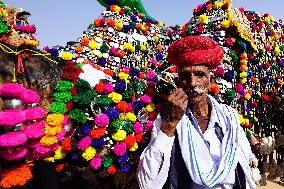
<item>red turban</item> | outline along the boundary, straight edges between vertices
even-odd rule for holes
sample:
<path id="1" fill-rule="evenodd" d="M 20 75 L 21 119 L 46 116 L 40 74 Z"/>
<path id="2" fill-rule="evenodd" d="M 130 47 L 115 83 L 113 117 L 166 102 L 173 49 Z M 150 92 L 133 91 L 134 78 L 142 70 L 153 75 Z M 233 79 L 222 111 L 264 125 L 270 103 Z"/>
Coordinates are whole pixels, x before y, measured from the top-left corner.
<path id="1" fill-rule="evenodd" d="M 224 54 L 222 49 L 216 42 L 209 38 L 205 36 L 190 36 L 177 41 L 176 40 L 173 44 L 172 43 L 168 49 L 168 61 L 173 64 L 177 66 L 183 66 L 200 65 L 202 64 L 207 66 L 211 69 L 213 69 L 217 67 L 217 66 L 221 64 L 223 57 Z"/>

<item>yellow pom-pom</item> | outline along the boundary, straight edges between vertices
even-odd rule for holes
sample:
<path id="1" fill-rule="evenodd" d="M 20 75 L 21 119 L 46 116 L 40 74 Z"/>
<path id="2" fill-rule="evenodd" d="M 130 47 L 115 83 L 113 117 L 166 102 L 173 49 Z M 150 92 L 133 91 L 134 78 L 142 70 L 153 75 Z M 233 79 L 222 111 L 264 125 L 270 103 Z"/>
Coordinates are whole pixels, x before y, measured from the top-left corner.
<path id="1" fill-rule="evenodd" d="M 98 45 L 96 41 L 92 40 L 90 41 L 89 42 L 89 47 L 93 50 L 98 48 Z"/>
<path id="2" fill-rule="evenodd" d="M 258 122 L 257 116 L 256 118 L 254 115 L 254 122 Z"/>
<path id="3" fill-rule="evenodd" d="M 255 83 L 259 83 L 259 78 L 255 78 Z"/>
<path id="4" fill-rule="evenodd" d="M 114 92 L 111 93 L 107 96 L 115 103 L 119 103 L 122 99 L 122 95 L 118 93 Z"/>
<path id="5" fill-rule="evenodd" d="M 280 79 L 277 81 L 278 85 L 283 85 L 284 83 L 282 79 Z"/>
<path id="6" fill-rule="evenodd" d="M 146 45 L 141 45 L 140 49 L 142 50 L 140 51 L 145 51 L 147 49 Z"/>
<path id="7" fill-rule="evenodd" d="M 248 92 L 245 96 L 245 97 L 246 100 L 250 100 L 251 98 L 250 92 L 249 94 Z"/>
<path id="8" fill-rule="evenodd" d="M 44 146 L 48 147 L 58 142 L 58 140 L 55 136 L 51 136 L 48 135 L 44 136 L 43 136 L 40 141 L 41 145 Z"/>
<path id="9" fill-rule="evenodd" d="M 120 113 L 119 117 L 120 121 L 124 121 L 126 118 L 126 117 L 125 113 Z"/>
<path id="10" fill-rule="evenodd" d="M 119 6 L 115 6 L 114 11 L 117 13 L 119 13 L 121 9 Z"/>
<path id="11" fill-rule="evenodd" d="M 97 57 L 100 58 L 104 57 L 102 56 L 104 55 L 100 52 L 101 53 L 98 53 Z"/>
<path id="12" fill-rule="evenodd" d="M 71 53 L 67 52 L 63 52 L 65 51 L 61 52 L 61 56 L 60 57 L 64 60 L 72 60 L 73 56 Z"/>
<path id="13" fill-rule="evenodd" d="M 62 121 L 63 123 L 64 115 L 62 114 L 49 114 L 46 119 L 46 124 L 45 124 L 46 126 L 55 127 L 61 127 Z"/>
<path id="14" fill-rule="evenodd" d="M 121 31 L 123 27 L 123 24 L 120 22 L 116 22 L 115 25 L 115 29 L 118 29 L 116 30 Z"/>
<path id="15" fill-rule="evenodd" d="M 91 146 L 90 146 L 83 152 L 82 156 L 84 159 L 88 161 L 92 159 L 96 154 L 96 149 Z"/>
<path id="16" fill-rule="evenodd" d="M 230 21 L 228 20 L 224 20 L 221 22 L 221 26 L 225 29 L 226 29 L 230 27 Z"/>
<path id="17" fill-rule="evenodd" d="M 152 103 L 150 103 L 146 105 L 146 111 L 149 112 L 153 112 L 155 108 L 155 105 Z"/>
<path id="18" fill-rule="evenodd" d="M 274 51 L 275 55 L 279 55 L 279 54 L 281 51 L 278 45 L 277 47 L 275 47 Z"/>
<path id="19" fill-rule="evenodd" d="M 222 7 L 223 3 L 218 1 L 215 1 L 214 4 L 214 8 L 216 9 L 220 9 Z"/>
<path id="20" fill-rule="evenodd" d="M 203 25 L 208 23 L 208 16 L 205 14 L 203 14 L 199 16 L 199 22 Z"/>
<path id="21" fill-rule="evenodd" d="M 246 78 L 247 77 L 247 73 L 246 72 L 242 72 L 238 75 L 240 75 L 240 78 Z"/>
<path id="22" fill-rule="evenodd" d="M 55 152 L 54 159 L 57 160 L 63 159 L 66 155 L 66 153 L 62 152 L 62 147 L 60 146 Z"/>
<path id="23" fill-rule="evenodd" d="M 126 137 L 127 134 L 126 131 L 122 130 L 118 130 L 116 133 L 112 134 L 112 138 L 117 141 L 123 141 Z"/>
<path id="24" fill-rule="evenodd" d="M 129 150 L 132 152 L 136 151 L 138 149 L 138 145 L 136 141 L 134 144 Z"/>
<path id="25" fill-rule="evenodd" d="M 241 84 L 245 84 L 247 81 L 247 79 L 245 78 L 241 78 L 240 81 Z"/>
<path id="26" fill-rule="evenodd" d="M 265 22 L 267 23 L 271 21 L 271 18 L 269 17 L 265 17 L 264 22 Z"/>
<path id="27" fill-rule="evenodd" d="M 130 112 L 126 113 L 126 121 L 133 122 L 135 122 L 137 118 L 136 118 L 135 114 L 134 114 Z"/>
<path id="28" fill-rule="evenodd" d="M 121 80 L 125 80 L 129 78 L 129 74 L 123 73 L 125 72 L 120 72 L 118 75 L 118 76 Z"/>
<path id="29" fill-rule="evenodd" d="M 46 126 L 44 129 L 44 134 L 49 135 L 55 135 L 61 132 L 62 128 L 60 127 L 54 127 Z"/>
<path id="30" fill-rule="evenodd" d="M 146 27 L 143 25 L 141 25 L 141 31 L 144 31 L 142 32 L 146 31 Z"/>

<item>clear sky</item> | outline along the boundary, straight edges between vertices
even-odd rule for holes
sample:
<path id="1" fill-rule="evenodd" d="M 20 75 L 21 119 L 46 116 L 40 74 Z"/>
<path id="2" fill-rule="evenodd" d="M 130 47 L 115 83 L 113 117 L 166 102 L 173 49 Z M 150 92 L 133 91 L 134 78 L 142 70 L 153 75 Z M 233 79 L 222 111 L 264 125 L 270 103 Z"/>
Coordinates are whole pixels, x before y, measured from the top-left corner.
<path id="1" fill-rule="evenodd" d="M 40 47 L 48 45 L 50 46 L 55 45 L 65 45 L 67 41 L 76 40 L 93 20 L 98 17 L 105 8 L 100 5 L 96 0 L 44 0 L 1 0 L 5 3 L 18 7 L 20 7 L 30 12 L 33 16 L 28 20 L 37 26 L 37 38 L 41 43 Z M 142 0 L 146 10 L 153 17 L 163 22 L 167 25 L 173 25 L 178 24 L 183 25 L 192 15 L 193 8 L 196 8 L 199 3 L 204 3 L 205 0 Z M 268 13 L 276 18 L 280 18 L 284 20 L 284 0 L 233 0 L 233 4 L 239 7 L 243 7 L 247 10 L 253 10 L 262 13 Z"/>

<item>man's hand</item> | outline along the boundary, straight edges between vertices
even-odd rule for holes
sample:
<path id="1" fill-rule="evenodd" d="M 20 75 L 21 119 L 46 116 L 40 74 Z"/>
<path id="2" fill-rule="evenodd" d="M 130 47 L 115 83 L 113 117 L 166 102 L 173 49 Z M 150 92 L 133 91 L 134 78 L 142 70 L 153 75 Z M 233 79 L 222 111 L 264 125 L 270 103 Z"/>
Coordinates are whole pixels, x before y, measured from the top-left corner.
<path id="1" fill-rule="evenodd" d="M 181 119 L 185 112 L 188 104 L 188 98 L 182 88 L 178 88 L 172 92 L 169 96 L 165 108 L 161 113 L 163 122 L 160 130 L 169 136 L 174 136 L 177 124 Z"/>

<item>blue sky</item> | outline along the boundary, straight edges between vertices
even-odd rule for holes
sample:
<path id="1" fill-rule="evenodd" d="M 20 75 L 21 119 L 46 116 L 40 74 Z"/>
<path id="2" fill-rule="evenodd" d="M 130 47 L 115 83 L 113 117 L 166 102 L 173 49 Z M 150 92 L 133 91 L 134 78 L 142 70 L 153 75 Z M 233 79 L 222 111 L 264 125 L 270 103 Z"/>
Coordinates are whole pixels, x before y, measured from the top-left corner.
<path id="1" fill-rule="evenodd" d="M 4 2 L 11 5 L 22 8 L 30 12 L 33 15 L 29 21 L 37 26 L 37 38 L 41 43 L 40 47 L 48 45 L 50 46 L 55 45 L 65 45 L 67 41 L 76 40 L 93 20 L 98 17 L 105 8 L 100 5 L 96 0 L 50 0 L 46 1 L 40 0 L 1 0 Z M 200 3 L 204 3 L 206 0 L 176 0 L 172 1 L 168 0 L 141 0 L 150 15 L 158 20 L 162 21 L 167 25 L 184 24 L 192 15 L 192 10 Z M 233 4 L 237 7 L 243 7 L 247 10 L 253 10 L 262 13 L 268 13 L 272 15 L 276 18 L 280 18 L 284 19 L 284 14 L 283 10 L 284 4 L 284 0 L 233 0 Z"/>

